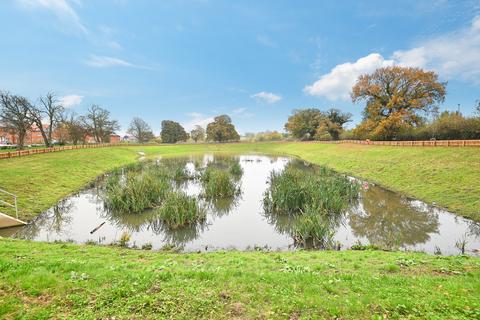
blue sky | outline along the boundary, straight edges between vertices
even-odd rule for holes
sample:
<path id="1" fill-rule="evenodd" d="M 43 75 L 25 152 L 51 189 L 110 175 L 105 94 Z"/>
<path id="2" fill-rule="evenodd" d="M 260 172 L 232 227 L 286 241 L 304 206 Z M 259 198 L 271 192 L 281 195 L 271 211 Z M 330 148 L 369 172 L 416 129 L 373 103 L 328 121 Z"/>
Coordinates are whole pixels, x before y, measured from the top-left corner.
<path id="1" fill-rule="evenodd" d="M 475 100 L 480 99 L 480 1 L 212 1 L 66 0 L 6 0 L 0 2 L 0 36 L 2 43 L 0 53 L 0 89 L 27 96 L 33 100 L 52 89 L 74 112 L 83 113 L 93 102 L 109 109 L 125 131 L 132 117 L 141 116 L 158 132 L 162 119 L 176 120 L 189 128 L 195 124 L 205 125 L 217 114 L 229 114 L 241 133 L 268 130 L 281 130 L 292 109 L 310 107 L 326 109 L 334 106 L 354 114 L 354 125 L 360 121 L 363 104 L 352 104 L 348 97 L 350 87 L 359 74 L 392 64 L 418 66 L 438 72 L 442 80 L 448 81 L 447 98 L 441 109 L 456 109 L 458 103 L 465 114 L 472 114 Z"/>

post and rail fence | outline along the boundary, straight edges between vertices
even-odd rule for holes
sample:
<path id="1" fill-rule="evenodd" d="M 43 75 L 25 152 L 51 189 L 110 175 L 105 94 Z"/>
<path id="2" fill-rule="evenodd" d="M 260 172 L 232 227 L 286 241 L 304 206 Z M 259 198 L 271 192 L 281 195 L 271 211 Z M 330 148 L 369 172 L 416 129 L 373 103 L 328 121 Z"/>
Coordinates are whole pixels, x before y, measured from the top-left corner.
<path id="1" fill-rule="evenodd" d="M 417 146 L 424 147 L 480 147 L 480 140 L 430 140 L 408 141 L 382 141 L 360 140 L 341 140 L 337 141 L 311 141 L 310 143 L 342 144 L 378 145 L 379 146 L 401 146 L 406 147 L 408 146 L 413 147 Z M 0 160 L 18 157 L 62 151 L 69 150 L 109 147 L 124 146 L 144 146 L 159 145 L 157 144 L 142 144 L 108 143 L 100 143 L 98 144 L 74 145 L 53 147 L 12 151 L 6 152 L 0 152 Z"/>
<path id="2" fill-rule="evenodd" d="M 0 189 L 0 195 L 5 195 L 12 198 L 12 202 L 11 203 L 0 198 L 0 204 L 14 209 L 16 217 L 17 220 L 18 218 L 18 212 L 17 197 L 16 195 L 6 191 L 7 190 Z"/>

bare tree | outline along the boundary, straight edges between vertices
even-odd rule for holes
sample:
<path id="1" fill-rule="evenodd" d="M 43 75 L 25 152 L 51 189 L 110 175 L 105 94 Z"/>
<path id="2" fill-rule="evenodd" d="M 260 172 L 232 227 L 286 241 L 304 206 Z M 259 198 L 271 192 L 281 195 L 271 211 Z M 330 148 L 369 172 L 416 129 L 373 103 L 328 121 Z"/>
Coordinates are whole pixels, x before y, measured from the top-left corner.
<path id="1" fill-rule="evenodd" d="M 65 128 L 68 136 L 68 140 L 76 146 L 79 142 L 85 142 L 86 135 L 88 133 L 82 122 L 82 117 L 78 116 L 73 112 L 64 112 L 62 115 L 61 126 Z"/>
<path id="2" fill-rule="evenodd" d="M 110 119 L 110 113 L 108 110 L 104 109 L 97 105 L 92 105 L 85 116 L 81 117 L 81 120 L 88 133 L 92 135 L 96 143 L 97 142 L 108 142 L 111 134 L 120 129 L 120 127 L 117 121 Z"/>
<path id="3" fill-rule="evenodd" d="M 17 136 L 17 145 L 19 149 L 23 149 L 25 140 L 27 133 L 31 128 L 32 123 L 29 114 L 30 102 L 25 98 L 20 96 L 12 95 L 7 92 L 0 92 L 0 121 L 8 130 L 12 130 Z"/>
<path id="4" fill-rule="evenodd" d="M 144 143 L 149 141 L 154 138 L 154 135 L 149 124 L 142 119 L 138 117 L 136 117 L 131 120 L 130 126 L 127 132 L 133 136 L 139 143 Z"/>
<path id="5" fill-rule="evenodd" d="M 50 92 L 44 96 L 40 97 L 39 100 L 38 106 L 29 105 L 29 116 L 31 120 L 37 127 L 41 133 L 45 144 L 47 147 L 51 147 L 53 143 L 52 139 L 52 135 L 54 131 L 57 127 L 61 120 L 61 115 L 64 110 L 64 107 L 58 103 L 54 93 Z M 43 121 L 46 121 L 46 126 L 44 127 Z"/>

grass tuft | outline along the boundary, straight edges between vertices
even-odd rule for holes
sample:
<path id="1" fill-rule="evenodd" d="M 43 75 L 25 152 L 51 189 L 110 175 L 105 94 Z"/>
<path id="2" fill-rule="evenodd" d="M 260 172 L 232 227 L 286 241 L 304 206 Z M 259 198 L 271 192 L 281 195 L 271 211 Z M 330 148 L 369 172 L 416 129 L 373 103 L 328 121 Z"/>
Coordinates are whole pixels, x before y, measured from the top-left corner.
<path id="1" fill-rule="evenodd" d="M 168 195 L 162 205 L 157 209 L 156 209 L 158 217 L 170 228 L 174 229 L 198 223 L 204 222 L 206 218 L 206 210 L 199 204 L 197 202 L 195 198 L 187 195 L 183 192 L 179 191 L 175 191 L 168 194 Z"/>
<path id="2" fill-rule="evenodd" d="M 231 174 L 227 171 L 219 169 L 212 167 L 207 167 L 202 173 L 200 177 L 203 186 L 204 192 L 204 196 L 209 199 L 214 198 L 219 198 L 234 197 L 240 193 L 240 187 Z"/>

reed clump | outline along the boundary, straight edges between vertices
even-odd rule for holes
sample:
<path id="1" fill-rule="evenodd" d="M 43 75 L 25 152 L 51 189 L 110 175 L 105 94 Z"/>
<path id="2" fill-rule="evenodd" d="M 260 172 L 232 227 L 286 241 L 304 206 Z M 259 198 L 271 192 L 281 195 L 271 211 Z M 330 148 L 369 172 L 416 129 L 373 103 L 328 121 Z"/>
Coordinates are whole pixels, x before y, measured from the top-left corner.
<path id="1" fill-rule="evenodd" d="M 264 196 L 264 205 L 267 210 L 273 212 L 292 215 L 305 213 L 307 207 L 311 210 L 316 210 L 319 214 L 326 215 L 339 214 L 348 207 L 349 203 L 357 197 L 359 189 L 357 184 L 351 182 L 348 178 L 338 174 L 332 170 L 323 167 L 313 168 L 309 170 L 301 169 L 288 165 L 283 172 L 272 172 L 268 182 L 270 186 Z"/>
<path id="2" fill-rule="evenodd" d="M 332 170 L 322 167 L 316 167 L 305 169 L 301 169 L 289 164 L 283 172 L 272 172 L 268 182 L 270 186 L 264 194 L 264 210 L 270 215 L 279 215 L 290 216 L 295 219 L 290 226 L 289 231 L 296 242 L 306 247 L 325 248 L 331 247 L 333 243 L 334 228 L 338 225 L 341 215 L 349 205 L 358 195 L 359 188 L 357 184 L 351 181 L 346 177 L 338 174 Z"/>
<path id="3" fill-rule="evenodd" d="M 229 171 L 218 169 L 214 167 L 208 167 L 200 174 L 200 180 L 202 184 L 204 196 L 207 198 L 219 198 L 234 197 L 240 193 L 240 187 L 236 179 L 232 175 Z"/>
<path id="4" fill-rule="evenodd" d="M 118 170 L 111 173 L 108 177 L 106 182 L 105 199 L 105 203 L 108 209 L 120 212 L 133 213 L 138 213 L 150 208 L 160 205 L 172 188 L 169 178 L 165 170 L 156 166 L 148 166 L 141 169 L 138 167 L 126 168 L 122 171 Z"/>
<path id="5" fill-rule="evenodd" d="M 156 209 L 157 216 L 165 225 L 172 229 L 175 229 L 204 222 L 206 219 L 206 211 L 204 207 L 199 204 L 195 198 L 188 195 L 181 191 L 176 191 L 169 193 L 160 207 Z"/>

